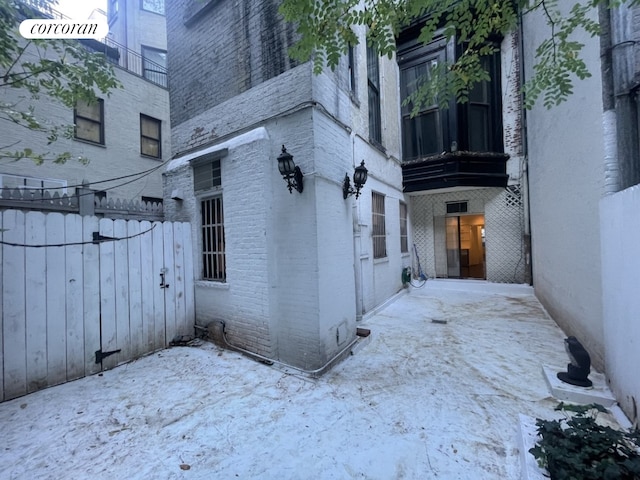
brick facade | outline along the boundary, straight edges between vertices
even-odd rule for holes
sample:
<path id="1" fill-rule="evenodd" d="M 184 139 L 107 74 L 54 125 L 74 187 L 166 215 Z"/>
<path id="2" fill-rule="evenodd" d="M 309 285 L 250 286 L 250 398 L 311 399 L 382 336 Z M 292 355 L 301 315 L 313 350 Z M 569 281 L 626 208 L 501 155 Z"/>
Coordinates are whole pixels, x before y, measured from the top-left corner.
<path id="1" fill-rule="evenodd" d="M 172 96 L 172 141 L 177 157 L 165 172 L 165 209 L 167 217 L 192 221 L 194 239 L 200 238 L 199 199 L 194 195 L 191 161 L 208 152 L 225 151 L 221 160 L 227 268 L 227 282 L 196 281 L 197 323 L 218 332 L 223 320 L 229 341 L 248 350 L 308 370 L 319 369 L 355 339 L 356 319 L 401 289 L 401 269 L 405 260 L 399 250 L 398 200 L 404 199 L 399 158 L 399 116 L 397 70 L 394 60 L 380 59 L 383 151 L 369 144 L 366 59 L 364 44 L 356 52 L 357 88 L 352 92 L 344 60 L 336 71 L 313 75 L 310 63 L 295 65 L 286 53 L 294 38 L 292 27 L 284 24 L 277 14 L 277 2 L 266 0 L 239 4 L 204 2 L 198 15 L 192 14 L 187 1 L 167 3 L 170 85 Z M 389 198 L 389 258 L 361 267 L 366 260 L 356 251 L 373 240 L 360 232 L 371 225 L 370 189 L 383 190 Z M 304 174 L 304 192 L 289 194 L 275 162 L 283 144 Z M 360 199 L 342 197 L 342 184 L 345 174 L 352 176 L 355 166 L 364 159 L 370 176 Z M 201 249 L 194 242 L 194 271 L 201 272 Z M 183 200 L 171 200 L 173 191 L 180 190 Z"/>

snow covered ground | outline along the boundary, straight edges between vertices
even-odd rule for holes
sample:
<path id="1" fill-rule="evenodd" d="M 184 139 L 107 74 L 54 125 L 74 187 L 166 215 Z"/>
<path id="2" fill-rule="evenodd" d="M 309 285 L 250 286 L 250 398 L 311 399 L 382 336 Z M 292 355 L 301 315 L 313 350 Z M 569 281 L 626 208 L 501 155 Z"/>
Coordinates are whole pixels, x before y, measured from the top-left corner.
<path id="1" fill-rule="evenodd" d="M 414 289 L 359 325 L 372 331 L 369 342 L 317 380 L 256 361 L 208 343 L 198 347 L 176 347 L 151 355 L 119 368 L 0 404 L 0 479 L 6 479 L 359 479 L 519 479 L 520 463 L 517 442 L 518 414 L 551 418 L 556 401 L 550 397 L 541 370 L 542 364 L 566 367 L 562 331 L 548 318 L 528 287 L 491 285 L 483 282 L 429 281 L 424 289 Z"/>

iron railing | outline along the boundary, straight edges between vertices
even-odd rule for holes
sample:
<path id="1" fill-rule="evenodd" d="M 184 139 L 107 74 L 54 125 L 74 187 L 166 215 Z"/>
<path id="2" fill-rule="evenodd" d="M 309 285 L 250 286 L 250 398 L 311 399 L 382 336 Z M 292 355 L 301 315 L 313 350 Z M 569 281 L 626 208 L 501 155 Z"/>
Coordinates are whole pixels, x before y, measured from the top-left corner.
<path id="1" fill-rule="evenodd" d="M 143 78 L 154 84 L 167 88 L 167 68 L 150 60 L 145 58 L 139 53 L 129 49 L 108 37 L 100 40 L 81 40 L 80 43 L 90 50 L 105 54 L 106 58 L 114 65 Z M 63 20 L 71 20 L 69 17 L 54 9 L 47 4 L 37 0 L 19 0 L 25 5 L 42 13 L 44 17 Z"/>

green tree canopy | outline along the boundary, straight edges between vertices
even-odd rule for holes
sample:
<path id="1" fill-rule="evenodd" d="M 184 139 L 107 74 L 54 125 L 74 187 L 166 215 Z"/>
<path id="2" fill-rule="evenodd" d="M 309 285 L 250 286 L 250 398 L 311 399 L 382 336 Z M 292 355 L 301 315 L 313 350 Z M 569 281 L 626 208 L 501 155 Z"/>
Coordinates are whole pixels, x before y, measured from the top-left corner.
<path id="1" fill-rule="evenodd" d="M 524 86 L 526 107 L 531 107 L 540 97 L 547 108 L 563 102 L 572 92 L 575 79 L 583 79 L 592 75 L 580 54 L 585 45 L 575 40 L 574 33 L 581 30 L 592 36 L 600 34 L 596 10 L 601 4 L 611 8 L 626 0 L 587 0 L 572 5 L 566 0 L 284 0 L 280 10 L 287 21 L 296 22 L 301 39 L 291 52 L 293 57 L 302 61 L 312 58 L 315 72 L 320 73 L 325 65 L 333 69 L 350 46 L 359 43 L 352 27 L 361 26 L 367 27 L 367 42 L 376 48 L 380 55 L 392 57 L 400 31 L 419 20 L 425 22 L 418 41 L 428 43 L 440 34 L 464 47 L 456 62 L 435 66 L 429 81 L 422 84 L 409 100 L 416 106 L 432 103 L 438 99 L 443 106 L 452 97 L 461 102 L 466 102 L 471 87 L 476 83 L 490 78 L 482 66 L 482 57 L 494 54 L 498 47 L 490 40 L 497 35 L 502 36 L 518 27 L 521 17 L 537 11 L 543 14 L 549 29 L 549 34 L 536 49 L 536 62 L 533 68 L 534 73 Z M 627 0 L 635 5 L 639 0 Z"/>
<path id="2" fill-rule="evenodd" d="M 72 138 L 74 134 L 74 126 L 53 124 L 37 115 L 34 106 L 43 94 L 72 109 L 79 100 L 89 103 L 97 101 L 96 92 L 105 94 L 120 85 L 111 66 L 103 54 L 91 52 L 75 40 L 27 40 L 21 37 L 17 27 L 24 18 L 37 18 L 49 12 L 57 0 L 30 0 L 28 4 L 17 0 L 0 0 L 0 94 L 12 89 L 20 89 L 26 96 L 20 101 L 7 101 L 8 95 L 0 95 L 0 123 L 9 122 L 35 132 L 41 132 L 48 137 L 48 145 L 53 143 L 61 137 Z M 46 160 L 61 164 L 72 158 L 86 163 L 88 159 L 81 157 L 72 157 L 71 153 L 36 152 L 28 144 L 28 140 L 20 141 L 21 145 L 16 144 L 4 145 L 0 138 L 0 158 L 17 160 L 27 158 L 40 164 Z"/>

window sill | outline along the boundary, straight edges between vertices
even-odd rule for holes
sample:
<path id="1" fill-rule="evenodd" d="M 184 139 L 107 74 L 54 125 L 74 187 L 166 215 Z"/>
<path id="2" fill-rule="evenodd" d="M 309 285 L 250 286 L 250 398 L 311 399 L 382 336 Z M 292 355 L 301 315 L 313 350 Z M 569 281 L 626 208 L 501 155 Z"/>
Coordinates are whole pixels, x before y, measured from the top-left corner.
<path id="1" fill-rule="evenodd" d="M 194 283 L 196 287 L 208 288 L 220 290 L 228 290 L 230 287 L 229 283 L 204 280 L 196 280 Z"/>
<path id="2" fill-rule="evenodd" d="M 410 252 L 401 252 L 401 256 L 402 258 L 406 258 L 410 256 Z"/>
<path id="3" fill-rule="evenodd" d="M 106 148 L 106 144 L 104 143 L 97 143 L 92 141 L 74 137 L 73 140 L 78 142 L 86 144 L 95 146 L 97 147 Z"/>
<path id="4" fill-rule="evenodd" d="M 158 157 L 150 155 L 145 155 L 147 154 L 140 153 L 141 158 L 149 159 L 151 160 L 162 161 L 162 157 Z"/>
<path id="5" fill-rule="evenodd" d="M 385 263 L 388 263 L 389 261 L 389 257 L 387 256 L 388 257 L 376 258 L 373 261 L 374 265 Z"/>
<path id="6" fill-rule="evenodd" d="M 144 12 L 149 13 L 160 16 L 164 17 L 165 15 L 164 13 L 160 13 L 155 11 L 146 9 L 141 7 L 141 9 L 140 10 Z"/>

